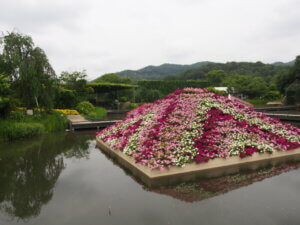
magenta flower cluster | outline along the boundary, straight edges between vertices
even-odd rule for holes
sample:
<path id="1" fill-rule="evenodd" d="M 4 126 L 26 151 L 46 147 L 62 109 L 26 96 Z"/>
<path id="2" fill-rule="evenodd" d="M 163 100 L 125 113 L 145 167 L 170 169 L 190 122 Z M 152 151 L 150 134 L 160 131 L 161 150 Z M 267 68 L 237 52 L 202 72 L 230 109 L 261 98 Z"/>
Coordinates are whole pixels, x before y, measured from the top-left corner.
<path id="1" fill-rule="evenodd" d="M 255 153 L 271 153 L 275 151 L 286 151 L 298 148 L 300 147 L 300 129 L 287 124 L 281 123 L 278 119 L 274 119 L 243 105 L 236 101 L 232 101 L 226 97 L 212 93 L 205 89 L 199 89 L 187 88 L 182 90 L 178 90 L 162 99 L 157 101 L 152 104 L 145 104 L 129 112 L 126 118 L 112 126 L 100 131 L 97 135 L 103 142 L 113 149 L 123 151 L 123 153 L 134 158 L 136 162 L 147 166 L 152 169 L 158 168 L 162 169 L 173 166 L 183 166 L 187 163 L 195 162 L 200 163 L 207 162 L 212 159 L 217 158 L 227 158 L 233 156 L 238 156 L 242 158 L 253 155 Z"/>

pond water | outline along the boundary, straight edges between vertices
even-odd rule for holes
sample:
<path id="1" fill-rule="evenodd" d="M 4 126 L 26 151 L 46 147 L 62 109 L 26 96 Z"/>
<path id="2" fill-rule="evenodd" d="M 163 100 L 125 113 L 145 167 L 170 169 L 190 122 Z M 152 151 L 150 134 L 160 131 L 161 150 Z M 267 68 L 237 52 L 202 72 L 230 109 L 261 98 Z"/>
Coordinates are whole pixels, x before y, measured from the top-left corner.
<path id="1" fill-rule="evenodd" d="M 151 225 L 156 224 L 254 224 L 299 224 L 300 218 L 300 163 L 287 163 L 274 168 L 266 168 L 255 172 L 250 172 L 208 180 L 200 180 L 192 183 L 182 184 L 172 187 L 162 187 L 152 191 L 136 181 L 110 160 L 97 148 L 93 132 L 88 133 L 67 133 L 51 134 L 29 140 L 16 142 L 9 144 L 0 144 L 0 225 L 18 224 L 59 225 L 69 224 L 76 225 L 104 224 L 103 225 L 121 224 L 140 225 L 147 224 Z"/>

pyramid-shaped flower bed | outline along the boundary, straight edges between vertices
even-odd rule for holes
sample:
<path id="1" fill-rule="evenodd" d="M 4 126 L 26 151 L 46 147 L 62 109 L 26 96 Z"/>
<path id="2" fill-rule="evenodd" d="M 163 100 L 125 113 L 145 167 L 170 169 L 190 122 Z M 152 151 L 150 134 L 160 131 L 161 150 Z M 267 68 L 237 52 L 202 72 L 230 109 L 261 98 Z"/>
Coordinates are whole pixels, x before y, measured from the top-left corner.
<path id="1" fill-rule="evenodd" d="M 162 99 L 157 101 L 152 104 L 145 104 L 129 112 L 126 118 L 112 126 L 105 129 L 97 134 L 98 138 L 109 147 L 115 151 L 121 151 L 125 154 L 135 159 L 135 162 L 146 166 L 152 169 L 158 168 L 163 169 L 167 167 L 180 166 L 193 162 L 204 163 L 216 158 L 228 158 L 232 156 L 246 157 L 250 157 L 255 153 L 272 153 L 276 151 L 289 151 L 300 147 L 300 129 L 287 124 L 283 124 L 277 119 L 271 118 L 224 96 L 213 93 L 205 89 L 197 89 L 187 88 L 182 90 L 178 90 Z"/>

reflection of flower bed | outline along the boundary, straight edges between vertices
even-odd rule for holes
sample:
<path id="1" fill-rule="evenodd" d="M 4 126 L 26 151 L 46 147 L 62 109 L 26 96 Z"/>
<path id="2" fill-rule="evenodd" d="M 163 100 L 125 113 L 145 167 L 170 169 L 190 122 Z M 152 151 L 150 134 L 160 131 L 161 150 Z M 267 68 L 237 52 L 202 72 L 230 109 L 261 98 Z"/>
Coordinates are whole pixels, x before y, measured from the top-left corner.
<path id="1" fill-rule="evenodd" d="M 149 190 L 158 193 L 168 195 L 173 197 L 184 201 L 191 202 L 198 201 L 216 196 L 251 184 L 286 172 L 300 168 L 300 162 L 289 162 L 275 167 L 271 167 L 254 171 L 232 175 L 225 176 L 217 178 L 202 180 L 192 183 L 183 183 L 173 187 L 161 187 L 158 189 Z"/>
<path id="2" fill-rule="evenodd" d="M 194 89 L 188 88 L 183 90 L 178 90 L 162 99 L 150 104 L 143 105 L 129 112 L 127 118 L 120 122 L 103 130 L 96 135 L 112 149 L 122 151 L 126 154 L 134 158 L 136 162 L 147 166 L 152 169 L 183 165 L 194 161 L 201 163 L 216 158 L 227 158 L 231 156 L 240 156 L 241 158 L 253 155 L 255 152 L 262 153 L 271 153 L 278 150 L 286 151 L 300 147 L 300 129 L 294 127 L 290 125 L 281 123 L 276 119 L 270 118 L 243 105 L 238 102 L 229 100 L 227 97 L 212 93 L 204 89 Z"/>

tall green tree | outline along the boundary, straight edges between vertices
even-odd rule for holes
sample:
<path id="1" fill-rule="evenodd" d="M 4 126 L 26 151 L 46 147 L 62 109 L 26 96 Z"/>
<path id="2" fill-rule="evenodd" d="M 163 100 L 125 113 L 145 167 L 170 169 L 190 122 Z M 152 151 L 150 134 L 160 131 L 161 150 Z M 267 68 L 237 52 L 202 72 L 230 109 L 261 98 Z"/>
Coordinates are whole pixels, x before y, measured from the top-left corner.
<path id="1" fill-rule="evenodd" d="M 92 88 L 87 86 L 87 81 L 86 79 L 87 75 L 85 70 L 81 71 L 75 71 L 71 72 L 63 71 L 60 76 L 60 82 L 63 87 L 69 90 L 75 91 L 74 92 L 75 94 L 78 102 L 87 100 L 88 94 L 93 92 L 93 90 Z"/>
<path id="2" fill-rule="evenodd" d="M 128 77 L 122 77 L 117 75 L 113 73 L 109 73 L 111 74 L 105 74 L 93 81 L 94 82 L 101 82 L 118 83 L 122 83 L 131 84 L 132 82 L 132 80 Z"/>
<path id="3" fill-rule="evenodd" d="M 300 56 L 297 56 L 295 62 L 294 66 L 291 69 L 288 75 L 287 76 L 287 81 L 291 82 L 293 83 L 289 83 L 286 89 L 286 103 L 289 104 L 300 104 Z"/>
<path id="4" fill-rule="evenodd" d="M 213 86 L 217 86 L 221 85 L 222 81 L 227 77 L 227 74 L 222 70 L 213 70 L 209 72 L 205 75 L 206 80 L 209 81 L 210 85 Z"/>
<path id="5" fill-rule="evenodd" d="M 296 79 L 297 75 L 300 76 L 300 55 L 298 56 L 297 56 L 295 61 L 294 66 L 293 65 L 287 73 L 285 73 L 283 72 L 276 76 L 276 84 L 278 88 L 281 93 L 285 93 L 288 86 L 292 84 Z"/>
<path id="6" fill-rule="evenodd" d="M 235 92 L 244 94 L 250 97 L 251 98 L 258 98 L 264 96 L 267 90 L 267 86 L 264 80 L 260 77 L 242 75 L 236 74 L 232 74 L 234 75 L 230 75 L 224 80 L 223 85 L 227 86 L 232 91 L 230 92 Z"/>
<path id="7" fill-rule="evenodd" d="M 15 90 L 16 94 L 22 101 L 26 107 L 46 107 L 50 108 L 53 106 L 54 92 L 53 86 L 56 84 L 56 76 L 52 66 L 51 66 L 45 53 L 41 48 L 35 46 L 31 37 L 14 32 L 12 32 L 1 37 L 1 46 L 2 52 L 0 61 L 4 66 L 5 70 L 4 72 L 9 75 L 9 79 L 13 90 Z"/>

